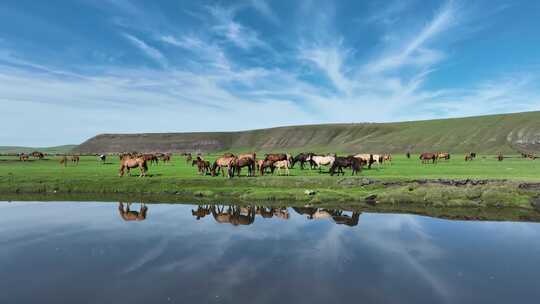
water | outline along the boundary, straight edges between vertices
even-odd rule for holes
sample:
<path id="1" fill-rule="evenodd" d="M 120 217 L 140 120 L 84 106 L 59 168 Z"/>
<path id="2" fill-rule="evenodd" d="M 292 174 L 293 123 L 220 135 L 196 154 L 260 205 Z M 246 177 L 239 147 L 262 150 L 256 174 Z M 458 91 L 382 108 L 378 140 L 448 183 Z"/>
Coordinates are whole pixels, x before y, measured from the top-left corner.
<path id="1" fill-rule="evenodd" d="M 202 210 L 194 215 L 197 206 L 160 204 L 146 205 L 146 211 L 137 203 L 132 204 L 128 214 L 125 205 L 120 211 L 118 203 L 40 202 L 1 202 L 0 210 L 0 303 L 342 303 L 535 303 L 540 296 L 540 241 L 540 223 L 450 221 L 412 215 L 380 214 L 341 212 L 337 210 L 296 210 L 289 208 L 259 212 L 243 208 L 216 207 L 217 222 L 212 214 Z"/>

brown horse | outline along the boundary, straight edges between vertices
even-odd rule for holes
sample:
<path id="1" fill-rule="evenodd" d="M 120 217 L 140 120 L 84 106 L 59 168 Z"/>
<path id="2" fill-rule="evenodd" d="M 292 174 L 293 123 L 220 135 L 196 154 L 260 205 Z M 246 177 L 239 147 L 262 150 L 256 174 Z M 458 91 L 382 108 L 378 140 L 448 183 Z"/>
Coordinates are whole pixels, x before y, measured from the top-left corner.
<path id="1" fill-rule="evenodd" d="M 221 171 L 223 176 L 225 176 L 225 168 L 227 168 L 227 176 L 228 178 L 232 178 L 234 174 L 233 170 L 235 161 L 237 159 L 234 157 L 221 157 L 216 160 L 212 166 L 211 171 L 212 176 L 216 176 Z"/>
<path id="2" fill-rule="evenodd" d="M 146 176 L 146 175 L 148 168 L 146 160 L 142 157 L 133 157 L 126 156 L 121 160 L 120 165 L 119 176 L 122 177 L 127 169 L 128 174 L 131 175 L 130 170 L 130 169 L 138 167 L 140 169 L 140 173 L 139 177 L 141 177 Z"/>
<path id="3" fill-rule="evenodd" d="M 77 165 L 78 165 L 79 161 L 80 161 L 80 157 L 78 155 L 74 155 L 72 156 L 71 157 L 71 162 Z"/>
<path id="4" fill-rule="evenodd" d="M 221 223 L 229 223 L 235 226 L 242 225 L 249 225 L 253 223 L 255 219 L 256 211 L 256 207 L 251 207 L 227 206 L 229 207 L 221 206 L 212 206 L 211 212 L 216 222 Z"/>
<path id="5" fill-rule="evenodd" d="M 166 164 L 166 163 L 170 163 L 171 159 L 171 154 L 169 153 L 165 153 L 167 154 L 163 154 L 161 157 L 163 163 Z"/>
<path id="6" fill-rule="evenodd" d="M 31 153 L 31 156 L 35 158 L 42 159 L 43 159 L 45 155 L 44 154 L 44 153 L 37 151 L 35 151 Z"/>
<path id="7" fill-rule="evenodd" d="M 19 156 L 19 160 L 22 161 L 29 161 L 29 155 L 24 153 L 21 153 Z"/>
<path id="8" fill-rule="evenodd" d="M 274 163 L 273 161 L 267 160 L 259 160 L 257 161 L 257 165 L 260 175 L 262 176 L 265 174 L 266 170 L 267 169 L 271 169 L 270 170 L 273 175 L 274 169 L 275 171 Z"/>
<path id="9" fill-rule="evenodd" d="M 202 175 L 205 175 L 210 172 L 210 162 L 204 160 L 198 156 L 196 157 L 198 158 L 192 161 L 192 166 L 197 165 L 198 169 L 198 173 Z"/>
<path id="10" fill-rule="evenodd" d="M 429 163 L 429 161 L 432 161 L 433 164 L 435 164 L 437 158 L 437 154 L 428 152 L 423 152 L 425 153 L 421 153 L 419 158 L 422 162 L 422 164 Z"/>
<path id="11" fill-rule="evenodd" d="M 267 161 L 277 162 L 276 161 L 288 160 L 288 158 L 287 154 L 281 153 L 276 153 L 272 154 L 265 154 L 265 156 L 264 160 Z"/>
<path id="12" fill-rule="evenodd" d="M 246 167 L 248 168 L 248 176 L 255 176 L 256 166 L 255 160 L 251 157 L 247 157 L 241 158 L 239 157 L 234 160 L 234 170 L 237 174 L 237 176 L 240 176 L 241 172 L 241 168 Z"/>
<path id="13" fill-rule="evenodd" d="M 188 162 L 192 161 L 192 157 L 191 153 L 188 153 L 184 156 L 186 156 L 186 163 L 190 163 Z"/>
<path id="14" fill-rule="evenodd" d="M 158 164 L 159 159 L 158 158 L 156 155 L 152 154 L 143 154 L 142 157 L 145 161 L 150 163 L 151 164 Z"/>
<path id="15" fill-rule="evenodd" d="M 146 219 L 147 215 L 148 208 L 146 207 L 144 203 L 142 203 L 138 212 L 130 210 L 130 207 L 131 203 L 127 203 L 125 207 L 122 202 L 119 202 L 118 210 L 121 218 L 125 221 L 142 221 Z"/>

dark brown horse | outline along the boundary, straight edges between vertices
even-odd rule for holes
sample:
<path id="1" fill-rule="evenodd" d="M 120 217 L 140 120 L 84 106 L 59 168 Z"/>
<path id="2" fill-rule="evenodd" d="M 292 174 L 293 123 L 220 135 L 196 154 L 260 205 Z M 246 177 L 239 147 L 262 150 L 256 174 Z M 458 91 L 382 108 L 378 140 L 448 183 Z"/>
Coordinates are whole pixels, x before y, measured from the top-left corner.
<path id="1" fill-rule="evenodd" d="M 158 158 L 155 154 L 143 154 L 142 157 L 145 161 L 150 163 L 151 164 L 158 164 L 159 159 Z"/>
<path id="2" fill-rule="evenodd" d="M 265 156 L 264 160 L 266 161 L 270 161 L 274 162 L 277 161 L 288 160 L 287 154 L 279 153 L 275 153 L 273 154 L 265 154 Z"/>
<path id="3" fill-rule="evenodd" d="M 44 154 L 44 153 L 37 151 L 35 151 L 31 153 L 31 156 L 35 158 L 42 159 L 43 159 L 45 155 Z"/>
<path id="4" fill-rule="evenodd" d="M 246 167 L 248 168 L 248 176 L 255 176 L 256 166 L 255 160 L 253 158 L 249 157 L 246 157 L 242 158 L 235 158 L 234 163 L 234 170 L 239 178 L 241 172 L 241 168 Z"/>
<path id="5" fill-rule="evenodd" d="M 428 163 L 430 162 L 428 161 L 432 161 L 433 164 L 435 164 L 437 158 L 437 154 L 436 153 L 424 152 L 425 153 L 421 153 L 419 158 L 422 162 L 423 164 Z"/>
<path id="6" fill-rule="evenodd" d="M 345 157 L 335 157 L 335 159 L 329 171 L 331 176 L 332 176 L 336 173 L 336 169 L 339 176 L 340 172 L 343 176 L 344 174 L 343 168 L 351 168 L 352 172 L 352 175 L 354 175 L 361 171 L 362 167 L 362 162 L 359 158 L 355 158 L 352 154 L 351 156 Z"/>

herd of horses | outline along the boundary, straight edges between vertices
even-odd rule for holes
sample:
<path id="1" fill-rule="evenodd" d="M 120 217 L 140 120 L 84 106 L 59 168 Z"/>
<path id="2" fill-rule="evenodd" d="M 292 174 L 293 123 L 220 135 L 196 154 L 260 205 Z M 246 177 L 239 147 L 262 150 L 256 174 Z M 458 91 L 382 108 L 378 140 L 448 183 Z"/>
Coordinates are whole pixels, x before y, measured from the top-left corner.
<path id="1" fill-rule="evenodd" d="M 191 210 L 192 216 L 199 220 L 208 216 L 212 216 L 217 223 L 224 224 L 230 224 L 234 226 L 253 224 L 257 216 L 266 219 L 275 218 L 284 220 L 288 220 L 290 216 L 289 208 L 283 207 L 248 206 L 226 205 L 198 205 L 196 210 Z M 303 207 L 293 207 L 292 209 L 299 215 L 305 216 L 309 220 L 315 220 L 328 219 L 339 225 L 354 226 L 358 225 L 361 212 L 355 211 L 348 212 L 343 210 L 325 208 Z M 131 203 L 124 204 L 123 202 L 119 202 L 118 207 L 118 212 L 123 221 L 142 221 L 147 218 L 148 208 L 145 203 L 141 203 L 138 210 L 131 210 Z"/>
<path id="2" fill-rule="evenodd" d="M 329 154 L 301 153 L 293 157 L 292 155 L 284 153 L 277 153 L 265 154 L 263 159 L 257 159 L 257 154 L 255 152 L 236 155 L 232 153 L 226 153 L 219 157 L 213 162 L 204 159 L 202 155 L 198 154 L 194 160 L 190 153 L 184 154 L 187 162 L 191 162 L 192 166 L 197 166 L 199 174 L 215 176 L 220 175 L 230 178 L 241 175 L 242 169 L 246 168 L 247 172 L 247 176 L 255 176 L 257 173 L 262 176 L 266 174 L 274 174 L 276 171 L 278 175 L 289 175 L 289 171 L 298 163 L 301 170 L 305 170 L 308 163 L 310 168 L 320 170 L 324 167 L 328 168 L 330 175 L 344 175 L 344 169 L 348 168 L 352 170 L 352 175 L 359 173 L 365 165 L 370 169 L 374 163 L 380 166 L 385 163 L 391 164 L 392 158 L 390 154 L 360 154 L 345 156 L 338 156 L 335 154 Z"/>

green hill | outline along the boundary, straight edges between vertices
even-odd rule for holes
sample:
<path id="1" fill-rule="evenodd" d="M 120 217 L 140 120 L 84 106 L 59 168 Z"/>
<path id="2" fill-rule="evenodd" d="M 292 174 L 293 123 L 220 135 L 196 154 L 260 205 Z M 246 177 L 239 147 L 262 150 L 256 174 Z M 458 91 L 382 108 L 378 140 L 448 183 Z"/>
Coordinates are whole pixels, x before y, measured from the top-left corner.
<path id="1" fill-rule="evenodd" d="M 45 147 L 30 147 L 8 146 L 0 146 L 0 154 L 23 153 L 30 153 L 34 151 L 39 151 L 44 153 L 53 154 L 62 154 L 72 152 L 70 151 L 78 145 L 61 145 L 63 146 Z"/>
<path id="2" fill-rule="evenodd" d="M 514 153 L 518 151 L 540 151 L 540 112 L 517 113 L 459 118 L 391 123 L 332 124 L 293 126 L 234 132 L 168 133 L 124 134 L 101 134 L 86 141 L 73 150 L 82 153 L 107 153 L 129 151 L 151 152 L 156 151 L 169 152 L 197 151 L 206 152 L 230 150 L 239 151 L 246 150 L 267 151 L 286 151 L 290 152 L 305 151 L 354 153 L 359 151 L 376 153 L 381 152 L 402 153 L 408 150 L 412 152 L 434 151 L 495 153 L 499 151 L 506 153 Z"/>

